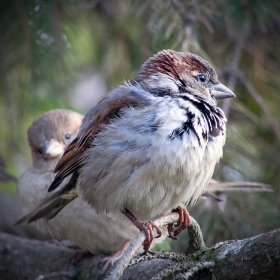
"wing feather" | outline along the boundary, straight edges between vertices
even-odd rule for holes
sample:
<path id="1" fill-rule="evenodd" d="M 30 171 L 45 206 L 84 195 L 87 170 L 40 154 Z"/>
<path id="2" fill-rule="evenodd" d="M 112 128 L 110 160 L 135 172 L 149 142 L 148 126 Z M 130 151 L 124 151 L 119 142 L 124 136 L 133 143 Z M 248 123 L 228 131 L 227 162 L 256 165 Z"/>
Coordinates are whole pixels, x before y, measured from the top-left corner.
<path id="1" fill-rule="evenodd" d="M 119 111 L 124 108 L 129 107 L 133 107 L 137 108 L 147 106 L 150 104 L 150 97 L 142 88 L 128 84 L 118 88 L 110 93 L 105 97 L 92 109 L 87 113 L 84 119 L 79 132 L 77 136 L 67 148 L 64 154 L 58 163 L 54 171 L 57 172 L 56 176 L 48 191 L 51 191 L 57 188 L 65 178 L 74 172 L 78 171 L 83 165 L 85 161 L 85 153 L 91 146 L 92 139 L 103 129 L 105 125 L 112 121 L 117 116 L 119 116 Z"/>

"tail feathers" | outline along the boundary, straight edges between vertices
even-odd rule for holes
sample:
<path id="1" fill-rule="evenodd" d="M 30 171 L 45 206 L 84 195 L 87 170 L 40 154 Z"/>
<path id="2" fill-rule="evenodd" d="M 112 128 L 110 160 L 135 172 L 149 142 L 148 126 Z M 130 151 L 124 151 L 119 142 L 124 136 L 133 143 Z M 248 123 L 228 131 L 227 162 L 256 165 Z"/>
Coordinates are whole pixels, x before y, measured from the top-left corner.
<path id="1" fill-rule="evenodd" d="M 18 225 L 23 223 L 26 222 L 30 223 L 37 220 L 45 217 L 45 218 L 49 220 L 55 217 L 64 207 L 78 196 L 76 190 L 72 189 L 68 192 L 63 194 L 59 191 L 55 193 L 44 201 L 34 210 L 25 216 L 15 223 L 15 225 Z"/>
<path id="2" fill-rule="evenodd" d="M 49 192 L 55 189 L 63 182 L 64 178 L 58 178 L 56 177 L 50 186 L 48 190 L 48 192 Z"/>
<path id="3" fill-rule="evenodd" d="M 51 196 L 45 200 L 34 210 L 25 216 L 15 223 L 16 226 L 27 221 L 29 223 L 45 217 L 47 219 L 51 219 L 55 217 L 65 206 L 73 200 L 78 197 L 76 186 L 78 178 L 78 173 L 74 172 L 71 177 L 68 183 L 60 190 L 56 192 Z"/>

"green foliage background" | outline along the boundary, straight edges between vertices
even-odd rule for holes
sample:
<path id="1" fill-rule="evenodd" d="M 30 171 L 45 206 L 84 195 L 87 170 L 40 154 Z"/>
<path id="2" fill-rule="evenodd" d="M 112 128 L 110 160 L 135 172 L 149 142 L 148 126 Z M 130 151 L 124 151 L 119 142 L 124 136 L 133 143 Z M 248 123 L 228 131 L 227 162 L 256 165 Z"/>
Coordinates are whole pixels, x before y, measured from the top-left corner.
<path id="1" fill-rule="evenodd" d="M 280 226 L 280 174 L 279 170 L 280 114 L 279 108 L 280 100 L 279 88 L 280 56 L 279 50 L 280 36 L 280 1 L 244 0 L 219 0 L 215 1 L 197 0 L 168 1 L 162 0 L 149 1 L 125 0 L 57 1 L 35 0 L 23 1 L 1 1 L 0 9 L 0 151 L 6 162 L 9 172 L 19 177 L 18 161 L 23 159 L 27 168 L 31 162 L 26 136 L 27 129 L 33 120 L 48 110 L 56 108 L 68 108 L 80 111 L 69 103 L 69 93 L 82 77 L 94 71 L 99 72 L 105 77 L 108 89 L 134 77 L 137 70 L 146 58 L 163 49 L 169 48 L 181 51 L 189 51 L 199 54 L 212 63 L 218 71 L 220 80 L 235 91 L 237 98 L 220 104 L 228 115 L 228 136 L 223 159 L 217 168 L 214 177 L 219 180 L 236 181 L 258 181 L 272 185 L 274 193 L 253 192 L 222 194 L 223 202 L 219 203 L 208 199 L 191 208 L 190 212 L 201 224 L 207 244 L 231 238 L 241 238 L 266 231 Z M 179 250 L 185 249 L 185 239 L 181 238 L 182 242 L 174 242 L 174 249 Z M 15 185 L 1 185 L 1 189 L 15 191 Z"/>

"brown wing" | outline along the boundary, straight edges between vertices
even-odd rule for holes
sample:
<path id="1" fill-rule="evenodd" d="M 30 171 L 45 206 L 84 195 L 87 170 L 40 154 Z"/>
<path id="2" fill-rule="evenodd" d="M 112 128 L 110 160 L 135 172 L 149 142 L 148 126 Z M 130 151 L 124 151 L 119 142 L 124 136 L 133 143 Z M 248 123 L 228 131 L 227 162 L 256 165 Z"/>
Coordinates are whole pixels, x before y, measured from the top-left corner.
<path id="1" fill-rule="evenodd" d="M 58 163 L 54 171 L 58 173 L 56 176 L 48 191 L 51 191 L 58 187 L 65 178 L 83 166 L 85 162 L 85 151 L 90 147 L 90 143 L 94 136 L 103 128 L 104 124 L 108 124 L 114 117 L 118 115 L 119 110 L 125 107 L 142 107 L 150 105 L 150 97 L 142 90 L 134 86 L 122 86 L 110 93 L 104 98 L 92 109 L 86 114 L 77 137 L 75 138 L 67 148 L 64 154 Z"/>

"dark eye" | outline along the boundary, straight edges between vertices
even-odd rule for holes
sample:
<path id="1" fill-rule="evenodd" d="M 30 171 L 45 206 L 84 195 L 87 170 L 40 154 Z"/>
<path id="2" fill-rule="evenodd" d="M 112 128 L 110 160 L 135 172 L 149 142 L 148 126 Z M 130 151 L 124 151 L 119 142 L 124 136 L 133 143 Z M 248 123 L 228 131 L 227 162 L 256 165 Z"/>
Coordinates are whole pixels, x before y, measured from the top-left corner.
<path id="1" fill-rule="evenodd" d="M 204 82 L 206 81 L 206 76 L 203 74 L 198 74 L 197 77 L 199 81 Z"/>
<path id="2" fill-rule="evenodd" d="M 70 139 L 71 137 L 72 136 L 68 133 L 66 133 L 65 136 L 66 139 Z"/>

